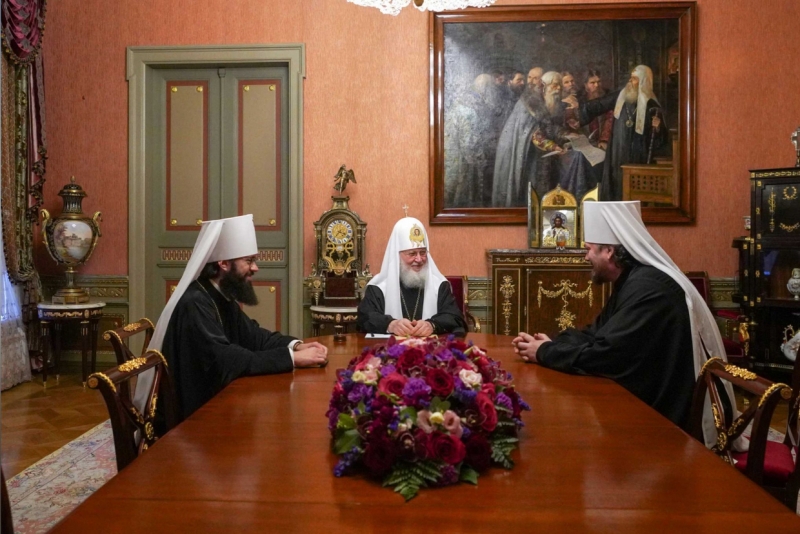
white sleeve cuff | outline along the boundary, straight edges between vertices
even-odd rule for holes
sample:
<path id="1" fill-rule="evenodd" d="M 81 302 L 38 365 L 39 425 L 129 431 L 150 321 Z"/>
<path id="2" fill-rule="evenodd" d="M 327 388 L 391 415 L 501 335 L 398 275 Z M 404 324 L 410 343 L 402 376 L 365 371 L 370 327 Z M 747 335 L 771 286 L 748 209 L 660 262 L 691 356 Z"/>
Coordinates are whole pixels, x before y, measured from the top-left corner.
<path id="1" fill-rule="evenodd" d="M 293 365 L 294 365 L 294 350 L 296 346 L 302 343 L 302 341 L 300 340 L 293 340 L 288 346 Z"/>

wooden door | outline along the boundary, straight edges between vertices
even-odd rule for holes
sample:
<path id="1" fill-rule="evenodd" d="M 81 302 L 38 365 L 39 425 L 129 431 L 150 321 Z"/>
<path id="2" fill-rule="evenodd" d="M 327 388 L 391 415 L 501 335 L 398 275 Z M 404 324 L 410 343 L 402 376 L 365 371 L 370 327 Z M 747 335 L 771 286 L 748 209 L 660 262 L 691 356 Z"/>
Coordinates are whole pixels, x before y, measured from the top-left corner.
<path id="1" fill-rule="evenodd" d="M 146 314 L 157 318 L 179 280 L 188 261 L 202 221 L 250 213 L 254 214 L 259 248 L 258 271 L 253 280 L 260 304 L 245 311 L 270 331 L 288 324 L 288 226 L 286 216 L 288 209 L 288 69 L 284 67 L 214 67 L 185 69 L 174 68 L 153 70 L 147 80 L 146 119 L 148 125 L 146 139 L 147 222 L 145 243 L 146 267 Z"/>

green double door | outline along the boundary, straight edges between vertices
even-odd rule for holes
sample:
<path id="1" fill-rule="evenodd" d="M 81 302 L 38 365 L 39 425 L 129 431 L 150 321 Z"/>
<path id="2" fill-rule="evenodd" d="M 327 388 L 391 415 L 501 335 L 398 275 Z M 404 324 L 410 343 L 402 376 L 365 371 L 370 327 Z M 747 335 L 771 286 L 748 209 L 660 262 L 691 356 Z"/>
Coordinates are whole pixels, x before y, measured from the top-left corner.
<path id="1" fill-rule="evenodd" d="M 253 213 L 259 248 L 258 271 L 253 281 L 260 304 L 245 311 L 267 329 L 276 330 L 288 324 L 288 186 L 289 139 L 288 132 L 288 69 L 284 67 L 230 67 L 210 66 L 206 68 L 151 68 L 146 79 L 146 100 L 145 179 L 147 193 L 145 251 L 146 315 L 156 319 L 182 276 L 203 221 Z"/>

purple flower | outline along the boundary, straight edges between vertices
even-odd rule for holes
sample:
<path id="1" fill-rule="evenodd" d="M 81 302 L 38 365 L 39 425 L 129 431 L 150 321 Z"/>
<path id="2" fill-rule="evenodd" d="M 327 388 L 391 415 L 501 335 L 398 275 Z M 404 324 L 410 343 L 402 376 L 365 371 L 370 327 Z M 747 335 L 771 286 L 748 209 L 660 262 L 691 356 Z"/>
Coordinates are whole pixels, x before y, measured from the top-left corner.
<path id="1" fill-rule="evenodd" d="M 451 465 L 445 465 L 442 469 L 441 473 L 441 477 L 437 483 L 442 486 L 451 485 L 457 483 L 459 478 L 459 474 L 457 470 Z"/>
<path id="2" fill-rule="evenodd" d="M 372 387 L 368 386 L 364 384 L 355 384 L 352 388 L 348 394 L 348 400 L 353 403 L 357 403 L 361 401 L 372 397 Z"/>
<path id="3" fill-rule="evenodd" d="M 463 404 L 467 406 L 474 404 L 475 398 L 477 394 L 476 390 L 463 388 L 456 388 L 452 395 L 454 397 Z"/>
<path id="4" fill-rule="evenodd" d="M 404 399 L 409 404 L 419 405 L 421 400 L 427 403 L 428 399 L 427 397 L 430 395 L 431 389 L 423 379 L 417 378 L 409 378 L 409 379 L 402 391 Z"/>
<path id="5" fill-rule="evenodd" d="M 344 454 L 334 468 L 334 476 L 339 477 L 344 476 L 354 462 L 357 461 L 361 454 L 358 448 L 354 448 Z"/>
<path id="6" fill-rule="evenodd" d="M 388 351 L 387 351 L 389 356 L 394 358 L 398 357 L 405 352 L 406 348 L 403 344 L 396 344 L 389 347 Z"/>
<path id="7" fill-rule="evenodd" d="M 441 347 L 436 351 L 435 355 L 438 360 L 445 362 L 447 362 L 453 359 L 453 355 L 451 351 L 445 347 Z"/>
<path id="8" fill-rule="evenodd" d="M 513 410 L 513 405 L 511 400 L 508 396 L 501 392 L 501 393 L 497 394 L 495 401 L 497 404 L 509 410 Z"/>
<path id="9" fill-rule="evenodd" d="M 380 372 L 381 376 L 387 376 L 392 373 L 396 372 L 396 366 L 391 364 L 385 364 L 380 368 Z"/>

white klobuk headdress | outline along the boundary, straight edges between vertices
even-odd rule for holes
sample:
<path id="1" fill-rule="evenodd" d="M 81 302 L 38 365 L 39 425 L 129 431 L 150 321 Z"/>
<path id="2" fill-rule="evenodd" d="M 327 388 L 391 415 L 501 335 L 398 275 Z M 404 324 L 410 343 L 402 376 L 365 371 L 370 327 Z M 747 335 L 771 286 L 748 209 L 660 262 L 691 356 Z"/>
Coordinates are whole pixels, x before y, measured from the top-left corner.
<path id="1" fill-rule="evenodd" d="M 421 249 L 428 249 L 428 258 L 426 266 L 428 271 L 424 294 L 422 318 L 428 319 L 437 313 L 439 287 L 446 279 L 438 269 L 430 253 L 428 238 L 425 228 L 419 220 L 411 217 L 405 217 L 397 222 L 388 241 L 383 260 L 381 270 L 368 284 L 377 286 L 383 293 L 385 301 L 385 308 L 384 313 L 398 319 L 403 317 L 400 288 L 400 262 L 399 253 L 406 250 Z"/>
<path id="2" fill-rule="evenodd" d="M 651 99 L 658 103 L 653 90 L 653 79 L 652 70 L 648 67 L 644 65 L 638 65 L 632 72 L 639 80 L 635 130 L 639 135 L 643 135 L 647 111 L 647 103 Z M 625 102 L 625 91 L 623 90 L 619 95 L 615 106 L 614 115 L 615 119 L 619 119 Z"/>
<path id="3" fill-rule="evenodd" d="M 704 300 L 695 287 L 647 231 L 641 218 L 640 201 L 620 201 L 618 202 L 584 202 L 584 242 L 595 244 L 622 245 L 634 258 L 643 264 L 655 267 L 671 277 L 683 289 L 690 317 L 695 373 L 697 376 L 709 357 L 716 356 L 728 361 L 720 333 L 715 320 Z M 709 403 L 706 403 L 703 421 L 705 440 L 708 447 L 716 442 L 716 435 Z M 726 382 L 726 390 L 732 403 L 735 402 L 732 387 Z"/>
<path id="4" fill-rule="evenodd" d="M 207 263 L 252 256 L 258 253 L 258 248 L 252 213 L 230 218 L 203 222 L 189 261 L 178 285 L 170 297 L 158 321 L 148 349 L 161 350 L 165 334 L 175 307 L 191 283 L 196 280 Z M 144 402 L 153 380 L 153 371 L 147 371 L 141 375 L 137 384 L 134 403 L 139 409 L 143 408 Z"/>

